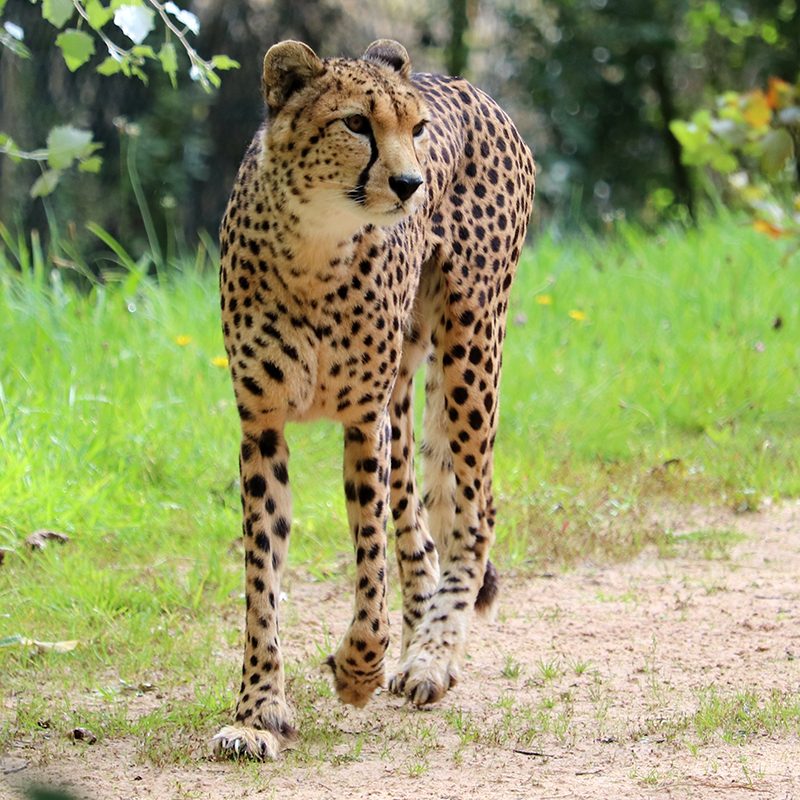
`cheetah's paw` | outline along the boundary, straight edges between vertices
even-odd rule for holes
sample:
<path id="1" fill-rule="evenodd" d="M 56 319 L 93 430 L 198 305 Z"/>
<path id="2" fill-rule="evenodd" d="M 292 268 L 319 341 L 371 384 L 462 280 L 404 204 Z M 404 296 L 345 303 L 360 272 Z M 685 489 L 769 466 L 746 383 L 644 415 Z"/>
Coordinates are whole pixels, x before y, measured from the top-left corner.
<path id="1" fill-rule="evenodd" d="M 250 758 L 261 761 L 277 759 L 281 745 L 281 739 L 270 731 L 257 729 L 252 727 L 235 725 L 237 726 L 225 726 L 212 738 L 211 743 L 214 755 L 219 759 L 226 758 Z"/>
<path id="2" fill-rule="evenodd" d="M 389 688 L 393 693 L 404 696 L 417 707 L 438 702 L 445 695 L 448 690 L 457 684 L 459 677 L 459 670 L 456 661 L 428 659 L 421 654 L 415 659 L 409 659 L 392 678 L 389 683 Z"/>
<path id="3" fill-rule="evenodd" d="M 376 689 L 385 685 L 385 676 L 384 667 L 382 662 L 372 668 L 365 675 L 363 670 L 358 670 L 363 674 L 355 674 L 355 669 L 342 664 L 337 655 L 329 655 L 326 663 L 332 670 L 335 689 L 339 698 L 343 703 L 360 707 L 365 706 L 372 696 Z"/>
<path id="4" fill-rule="evenodd" d="M 258 706 L 255 714 L 248 714 L 247 724 L 242 722 L 229 726 L 225 726 L 210 740 L 216 758 L 233 758 L 246 757 L 258 760 L 276 760 L 281 749 L 297 738 L 297 731 L 291 722 L 292 716 L 290 708 L 283 699 L 275 697 L 256 700 Z"/>

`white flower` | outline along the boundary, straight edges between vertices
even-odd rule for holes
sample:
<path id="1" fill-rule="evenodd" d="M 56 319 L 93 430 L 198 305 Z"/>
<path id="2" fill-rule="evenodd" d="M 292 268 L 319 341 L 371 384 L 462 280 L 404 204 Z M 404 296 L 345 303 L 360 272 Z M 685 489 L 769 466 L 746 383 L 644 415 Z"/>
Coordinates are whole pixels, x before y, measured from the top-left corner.
<path id="1" fill-rule="evenodd" d="M 198 17 L 189 11 L 180 8 L 171 0 L 164 5 L 164 10 L 173 16 L 195 35 L 199 33 L 200 26 Z"/>
<path id="2" fill-rule="evenodd" d="M 24 32 L 22 28 L 14 23 L 7 20 L 4 24 L 4 28 L 7 33 L 12 37 L 18 41 L 24 41 Z"/>
<path id="3" fill-rule="evenodd" d="M 154 12 L 147 8 L 141 6 L 123 5 L 114 12 L 114 23 L 136 44 L 141 44 L 154 28 Z"/>

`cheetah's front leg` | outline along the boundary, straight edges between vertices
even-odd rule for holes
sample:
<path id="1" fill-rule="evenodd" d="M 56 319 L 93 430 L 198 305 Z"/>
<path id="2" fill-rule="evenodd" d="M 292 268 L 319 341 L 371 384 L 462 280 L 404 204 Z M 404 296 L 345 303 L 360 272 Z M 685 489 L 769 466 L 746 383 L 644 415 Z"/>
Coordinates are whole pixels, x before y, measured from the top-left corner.
<path id="1" fill-rule="evenodd" d="M 353 620 L 335 654 L 329 657 L 328 662 L 333 671 L 336 690 L 342 702 L 358 706 L 366 705 L 375 689 L 384 684 L 384 658 L 389 639 L 386 597 L 386 530 L 389 500 L 389 453 L 390 431 L 387 413 L 382 413 L 375 423 L 345 428 L 344 477 L 348 516 L 356 554 L 356 588 Z"/>
<path id="2" fill-rule="evenodd" d="M 284 670 L 278 632 L 278 603 L 282 570 L 286 560 L 291 516 L 291 500 L 287 473 L 288 449 L 284 438 L 282 422 L 270 420 L 254 429 L 244 429 L 240 455 L 241 491 L 244 518 L 243 524 L 246 570 L 246 627 L 242 681 L 236 709 L 236 725 L 223 727 L 213 738 L 212 743 L 217 755 L 247 755 L 257 759 L 276 758 L 282 744 L 295 736 L 291 713 L 284 695 Z"/>

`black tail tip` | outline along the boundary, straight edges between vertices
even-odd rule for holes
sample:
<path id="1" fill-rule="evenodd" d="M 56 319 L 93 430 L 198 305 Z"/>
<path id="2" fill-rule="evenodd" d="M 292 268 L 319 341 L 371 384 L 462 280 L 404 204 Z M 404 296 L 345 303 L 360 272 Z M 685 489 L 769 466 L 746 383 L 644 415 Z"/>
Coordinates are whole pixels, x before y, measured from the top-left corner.
<path id="1" fill-rule="evenodd" d="M 499 592 L 499 574 L 495 566 L 491 561 L 487 561 L 482 585 L 476 598 L 475 605 L 475 610 L 479 613 L 485 614 L 490 611 L 497 599 Z"/>

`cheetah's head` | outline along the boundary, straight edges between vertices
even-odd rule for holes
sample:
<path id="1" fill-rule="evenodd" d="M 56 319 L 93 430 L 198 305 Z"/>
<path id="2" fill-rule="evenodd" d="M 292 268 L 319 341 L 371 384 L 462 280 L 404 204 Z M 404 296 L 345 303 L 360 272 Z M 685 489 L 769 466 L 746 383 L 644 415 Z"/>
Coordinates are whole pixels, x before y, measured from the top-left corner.
<path id="1" fill-rule="evenodd" d="M 427 151 L 426 106 L 410 80 L 410 60 L 404 46 L 389 40 L 379 40 L 370 45 L 361 59 L 319 59 L 307 45 L 289 40 L 271 47 L 264 59 L 263 92 L 270 112 L 265 144 L 271 164 L 288 186 L 289 201 L 302 221 L 319 229 L 336 226 L 341 233 L 350 235 L 367 224 L 382 226 L 394 224 L 425 202 L 424 159 Z"/>

